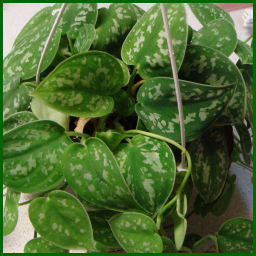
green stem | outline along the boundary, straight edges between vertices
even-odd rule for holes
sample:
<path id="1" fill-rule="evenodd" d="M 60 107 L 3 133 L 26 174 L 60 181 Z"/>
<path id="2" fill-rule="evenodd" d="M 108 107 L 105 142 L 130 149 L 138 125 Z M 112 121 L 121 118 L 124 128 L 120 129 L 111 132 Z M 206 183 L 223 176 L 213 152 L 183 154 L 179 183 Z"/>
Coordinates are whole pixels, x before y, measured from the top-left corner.
<path id="1" fill-rule="evenodd" d="M 211 235 L 207 235 L 203 237 L 199 240 L 193 245 L 192 252 L 194 252 L 203 245 L 211 240 L 213 241 L 216 249 L 217 254 L 219 252 L 218 248 L 217 237 L 215 235 L 209 234 Z"/>
<path id="2" fill-rule="evenodd" d="M 187 171 L 185 176 L 180 186 L 177 191 L 176 195 L 160 210 L 157 216 L 156 223 L 158 229 L 160 228 L 163 217 L 166 212 L 173 206 L 177 199 L 179 194 L 181 194 L 184 187 L 188 180 L 191 173 L 192 166 L 190 154 L 188 152 L 185 148 L 173 140 L 160 135 L 155 134 L 139 130 L 130 130 L 125 133 L 130 134 L 140 134 L 154 138 L 164 141 L 180 149 L 185 155 L 187 159 Z"/>
<path id="3" fill-rule="evenodd" d="M 183 246 L 182 247 L 180 251 L 183 251 L 188 253 L 192 253 L 192 250 L 190 248 Z"/>
<path id="4" fill-rule="evenodd" d="M 250 39 L 254 38 L 253 37 L 253 34 L 252 34 L 243 42 L 246 43 L 250 41 Z"/>
<path id="5" fill-rule="evenodd" d="M 137 74 L 137 70 L 135 66 L 134 66 L 133 70 L 130 76 L 130 80 L 128 85 L 127 86 L 127 90 L 130 95 L 131 93 L 131 89 L 134 83 L 135 77 Z"/>

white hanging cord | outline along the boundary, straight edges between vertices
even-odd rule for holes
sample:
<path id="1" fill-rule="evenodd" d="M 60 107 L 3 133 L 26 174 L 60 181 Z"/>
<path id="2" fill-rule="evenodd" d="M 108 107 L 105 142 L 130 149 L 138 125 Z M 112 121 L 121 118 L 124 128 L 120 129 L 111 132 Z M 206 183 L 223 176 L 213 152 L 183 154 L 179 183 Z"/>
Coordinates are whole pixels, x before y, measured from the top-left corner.
<path id="1" fill-rule="evenodd" d="M 168 48 L 171 62 L 173 77 L 175 85 L 176 95 L 178 105 L 178 109 L 180 125 L 181 139 L 181 143 L 184 148 L 186 147 L 185 136 L 184 118 L 183 113 L 183 108 L 179 83 L 177 68 L 175 58 L 172 41 L 171 35 L 167 14 L 165 2 L 160 4 L 161 7 L 162 15 L 165 29 L 167 37 Z M 186 154 L 182 153 L 181 158 L 181 169 L 185 169 L 186 166 L 185 161 L 185 155 Z"/>
<path id="2" fill-rule="evenodd" d="M 53 36 L 56 30 L 62 16 L 64 12 L 67 5 L 67 3 L 62 4 L 62 5 L 58 14 L 51 30 L 44 47 L 39 63 L 36 74 L 36 85 L 38 85 L 40 81 L 40 73 L 44 58 L 48 49 Z"/>

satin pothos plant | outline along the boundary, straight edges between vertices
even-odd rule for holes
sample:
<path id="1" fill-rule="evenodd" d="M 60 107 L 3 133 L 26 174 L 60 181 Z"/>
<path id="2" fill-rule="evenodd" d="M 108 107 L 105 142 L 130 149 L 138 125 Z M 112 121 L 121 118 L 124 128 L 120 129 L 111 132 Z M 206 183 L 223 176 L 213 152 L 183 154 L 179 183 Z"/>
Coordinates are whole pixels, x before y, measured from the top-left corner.
<path id="1" fill-rule="evenodd" d="M 202 237 L 196 234 L 187 233 L 187 222 L 192 213 L 205 216 L 209 213 L 219 216 L 225 213 L 233 194 L 236 177 L 229 172 L 231 161 L 250 165 L 252 160 L 252 101 L 253 97 L 252 74 L 252 48 L 245 42 L 238 40 L 233 21 L 229 14 L 213 4 L 188 4 L 202 26 L 197 32 L 187 24 L 185 5 L 181 3 L 167 3 L 166 7 L 173 43 L 182 98 L 186 136 L 186 149 L 180 145 L 180 123 L 174 84 L 160 5 L 156 3 L 147 13 L 134 4 L 124 3 L 115 3 L 106 8 L 98 8 L 96 3 L 69 3 L 63 14 L 44 57 L 38 85 L 36 81 L 36 73 L 42 52 L 61 5 L 57 4 L 42 9 L 28 22 L 18 35 L 10 52 L 3 62 L 3 119 L 3 182 L 7 190 L 3 219 L 4 235 L 10 234 L 16 227 L 19 206 L 29 204 L 29 218 L 35 230 L 35 237 L 24 246 L 24 253 L 43 253 L 52 252 L 67 253 L 71 250 L 85 250 L 89 252 L 126 252 L 131 253 L 196 252 L 206 243 L 213 240 L 215 252 L 253 252 L 252 220 L 238 217 L 225 222 L 215 233 Z M 35 194 L 33 200 L 20 202 L 21 193 Z M 235 65 L 228 57 L 235 51 L 240 60 Z M 181 153 L 186 155 L 186 167 L 180 170 Z M 195 200 L 191 197 L 192 189 L 197 195 Z"/>

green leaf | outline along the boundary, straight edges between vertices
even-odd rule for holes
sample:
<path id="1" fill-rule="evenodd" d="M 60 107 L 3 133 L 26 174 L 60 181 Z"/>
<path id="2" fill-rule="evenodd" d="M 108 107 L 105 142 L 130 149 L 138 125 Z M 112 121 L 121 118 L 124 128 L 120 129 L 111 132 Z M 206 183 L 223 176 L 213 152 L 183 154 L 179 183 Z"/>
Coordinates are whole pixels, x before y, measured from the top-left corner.
<path id="1" fill-rule="evenodd" d="M 96 39 L 93 44 L 92 48 L 94 49 L 111 52 L 115 51 L 121 48 L 122 43 L 126 37 L 128 33 L 135 24 L 140 17 L 143 11 L 138 7 L 130 3 L 112 3 L 109 7 L 109 9 L 105 9 L 99 12 L 99 20 L 96 25 Z"/>
<path id="2" fill-rule="evenodd" d="M 135 102 L 134 98 L 125 91 L 124 90 L 120 90 L 114 97 L 115 103 L 115 107 L 119 114 L 123 116 L 129 116 L 133 114 L 135 110 Z"/>
<path id="3" fill-rule="evenodd" d="M 162 237 L 163 247 L 163 253 L 168 253 L 177 252 L 175 245 L 172 240 L 167 237 L 162 236 L 161 239 Z"/>
<path id="4" fill-rule="evenodd" d="M 199 139 L 193 142 L 190 147 L 189 150 L 193 164 L 192 173 L 192 178 L 193 182 L 197 189 L 199 194 L 204 200 L 207 203 L 213 202 L 215 200 L 219 197 L 224 187 L 227 175 L 229 163 L 228 148 L 224 128 L 212 128 L 207 132 Z"/>
<path id="5" fill-rule="evenodd" d="M 117 152 L 116 156 L 122 173 L 136 201 L 145 209 L 149 212 L 154 213 L 158 212 L 160 208 L 164 205 L 171 193 L 174 185 L 176 172 L 176 165 L 174 156 L 171 150 L 166 143 L 152 138 L 140 135 L 136 135 L 128 144 L 121 144 Z"/>
<path id="6" fill-rule="evenodd" d="M 59 26 L 62 30 L 62 34 L 68 34 L 69 38 L 72 39 L 76 39 L 79 33 L 80 28 L 84 27 L 86 24 L 90 24 L 95 25 L 97 18 L 97 4 L 95 3 L 69 3 L 66 8 L 63 15 L 60 23 Z"/>
<path id="7" fill-rule="evenodd" d="M 41 120 L 50 120 L 54 121 L 59 124 L 65 128 L 65 130 L 69 130 L 69 116 L 58 111 L 50 107 L 40 100 L 34 97 L 31 103 L 31 107 L 32 111 L 37 118 Z"/>
<path id="8" fill-rule="evenodd" d="M 243 218 L 235 218 L 225 222 L 219 229 L 217 238 L 219 250 L 222 253 L 253 253 L 253 223 L 251 220 Z"/>
<path id="9" fill-rule="evenodd" d="M 6 133 L 13 129 L 30 122 L 38 120 L 36 116 L 31 112 L 24 112 L 26 111 L 22 112 L 15 113 L 11 115 L 6 119 L 3 122 L 3 133 Z"/>
<path id="10" fill-rule="evenodd" d="M 4 236 L 8 235 L 15 229 L 18 219 L 18 204 L 20 197 L 20 193 L 15 192 L 8 188 L 7 191 L 6 195 L 4 211 L 3 222 L 3 234 Z"/>
<path id="11" fill-rule="evenodd" d="M 239 57 L 242 64 L 253 64 L 253 49 L 247 44 L 240 40 L 238 40 L 237 47 L 236 46 L 235 52 Z"/>
<path id="12" fill-rule="evenodd" d="M 64 178 L 60 164 L 60 160 L 63 154 L 65 147 L 71 143 L 70 139 L 65 134 L 64 128 L 52 121 L 34 121 L 15 128 L 4 135 L 3 142 L 4 146 L 3 151 L 3 183 L 9 187 L 16 191 L 27 193 L 34 193 L 51 189 L 55 187 L 62 182 Z"/>
<path id="13" fill-rule="evenodd" d="M 161 253 L 163 249 L 163 244 L 161 238 L 157 233 L 157 229 L 156 225 L 153 220 L 149 217 L 143 214 L 137 213 L 123 213 L 113 216 L 109 221 L 110 226 L 115 237 L 124 250 L 128 253 Z"/>
<path id="14" fill-rule="evenodd" d="M 178 251 L 181 250 L 186 235 L 187 227 L 187 221 L 185 217 L 187 210 L 187 198 L 186 194 L 180 195 L 179 193 L 176 203 L 176 209 L 172 212 L 171 217 L 172 220 L 174 225 L 174 239 L 176 248 Z"/>
<path id="15" fill-rule="evenodd" d="M 95 38 L 96 34 L 94 26 L 90 24 L 86 24 L 78 30 L 78 35 L 74 44 L 74 48 L 73 51 L 74 53 L 78 53 L 87 52 L 90 48 Z"/>
<path id="16" fill-rule="evenodd" d="M 59 111 L 70 115 L 86 117 L 99 117 L 111 113 L 114 106 L 114 101 L 112 96 L 119 91 L 125 82 L 125 76 L 122 68 L 118 60 L 112 56 L 103 52 L 92 51 L 76 55 L 64 61 L 45 79 L 41 83 L 32 95 L 40 99 L 53 108 Z"/>
<path id="17" fill-rule="evenodd" d="M 31 240 L 28 242 L 27 243 L 24 248 L 24 253 L 68 253 L 69 251 L 65 249 L 58 247 L 51 242 L 44 239 L 45 238 L 39 237 L 41 238 L 36 238 Z"/>
<path id="18" fill-rule="evenodd" d="M 231 23 L 234 27 L 234 22 L 229 13 L 228 13 L 223 9 L 219 7 L 214 4 L 210 3 L 188 3 L 189 6 L 196 17 L 204 27 L 206 25 L 209 23 L 213 20 L 220 19 L 224 19 Z"/>
<path id="19" fill-rule="evenodd" d="M 54 20 L 54 18 L 49 11 L 40 18 L 41 24 L 35 28 L 39 29 L 32 33 L 27 31 L 23 32 L 24 36 L 22 38 L 19 42 L 5 58 L 3 64 L 3 73 L 4 79 L 8 79 L 17 74 L 24 80 L 35 77 L 40 58 L 47 39 L 49 35 Z M 61 36 L 61 30 L 57 29 L 54 34 L 44 58 L 43 64 L 42 65 L 41 72 L 45 71 L 50 65 L 53 61 L 58 50 Z M 45 20 L 42 19 L 42 17 L 46 17 Z M 44 23 L 47 22 L 47 24 Z"/>
<path id="20" fill-rule="evenodd" d="M 88 212 L 92 225 L 95 242 L 96 240 L 98 244 L 102 244 L 104 246 L 108 247 L 108 249 L 113 249 L 120 248 L 120 246 L 113 235 L 113 234 L 107 221 L 109 219 L 117 212 L 102 210 L 100 211 L 92 211 Z"/>
<path id="21" fill-rule="evenodd" d="M 235 187 L 236 176 L 234 174 L 233 176 L 227 179 L 225 186 L 222 193 L 215 203 L 213 204 L 211 208 L 211 212 L 216 216 L 220 216 L 225 213 L 229 206 L 234 193 Z"/>
<path id="22" fill-rule="evenodd" d="M 17 112 L 24 111 L 28 110 L 31 99 L 30 95 L 29 97 L 29 92 L 26 86 L 20 84 L 20 77 L 15 75 L 6 80 L 3 81 L 3 117 L 5 118 L 10 115 Z"/>
<path id="23" fill-rule="evenodd" d="M 161 13 L 160 4 L 156 4 L 146 13 L 140 18 L 126 38 L 123 44 L 121 53 L 123 61 L 127 64 L 131 65 L 135 65 L 138 70 L 138 72 L 143 79 L 147 79 L 151 77 L 162 76 L 172 76 L 170 61 L 166 37 L 166 33 L 164 28 L 162 15 Z M 188 27 L 186 21 L 186 14 L 184 5 L 180 3 L 166 3 L 167 13 L 172 34 L 173 44 L 178 71 L 181 66 L 185 53 L 187 42 Z"/>
<path id="24" fill-rule="evenodd" d="M 125 182 L 115 158 L 104 142 L 97 138 L 89 138 L 86 142 L 86 146 L 79 144 L 73 144 L 68 147 L 63 158 L 63 169 L 66 180 L 78 195 L 85 200 L 96 205 L 104 208 L 116 210 L 135 209 L 138 207 L 131 195 L 127 185 Z"/>
<path id="25" fill-rule="evenodd" d="M 221 86 L 233 84 L 237 84 L 234 94 L 229 103 L 218 122 L 228 125 L 229 124 L 239 123 L 243 122 L 245 117 L 246 107 L 246 87 L 242 76 L 239 70 L 235 64 L 224 55 L 218 51 L 204 46 L 194 45 L 188 46 L 185 58 L 179 74 L 179 77 L 182 79 L 204 84 L 209 84 L 213 86 Z"/>
<path id="26" fill-rule="evenodd" d="M 216 19 L 218 20 L 213 20 L 207 24 L 202 28 L 198 31 L 193 33 L 193 36 L 191 44 L 195 45 L 199 45 L 211 47 L 212 48 L 218 50 L 227 56 L 228 56 L 235 50 L 237 43 L 237 36 L 236 31 L 233 25 L 228 21 L 224 19 Z"/>
<path id="27" fill-rule="evenodd" d="M 141 86 L 137 95 L 138 103 L 135 108 L 139 118 L 140 118 L 148 130 L 154 133 L 173 139 L 178 142 L 180 142 L 180 126 L 177 103 L 175 89 L 174 80 L 171 78 L 151 78 Z M 186 141 L 191 141 L 198 137 L 219 115 L 231 97 L 234 86 L 230 85 L 222 86 L 213 86 L 185 81 L 180 80 L 180 88 L 182 96 L 185 130 L 186 130 Z"/>
<path id="28" fill-rule="evenodd" d="M 37 198 L 32 201 L 29 208 L 29 217 L 32 224 L 38 233 L 47 240 L 63 248 L 75 250 L 92 248 L 94 244 L 92 228 L 88 214 L 77 198 L 67 192 L 55 190 L 49 194 L 47 198 Z"/>

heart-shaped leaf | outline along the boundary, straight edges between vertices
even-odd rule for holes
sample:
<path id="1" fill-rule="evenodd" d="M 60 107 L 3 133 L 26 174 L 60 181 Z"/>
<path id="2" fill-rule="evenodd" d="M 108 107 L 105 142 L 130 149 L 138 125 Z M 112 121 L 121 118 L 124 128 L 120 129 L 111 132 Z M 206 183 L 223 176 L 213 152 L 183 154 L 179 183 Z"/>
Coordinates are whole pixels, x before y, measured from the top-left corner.
<path id="1" fill-rule="evenodd" d="M 67 192 L 55 190 L 48 195 L 48 198 L 37 198 L 32 201 L 29 208 L 29 217 L 32 224 L 38 233 L 47 240 L 63 248 L 76 250 L 93 248 L 94 242 L 92 229 L 89 217 L 86 211 L 77 198 Z"/>
<path id="2" fill-rule="evenodd" d="M 61 21 L 59 25 L 62 31 L 62 35 L 67 34 L 70 39 L 75 39 L 78 35 L 80 28 L 84 27 L 84 25 L 89 24 L 95 25 L 97 18 L 97 4 L 95 3 L 69 3 L 66 8 L 62 17 Z M 58 6 L 59 4 L 55 5 Z"/>
<path id="3" fill-rule="evenodd" d="M 155 139 L 140 135 L 136 135 L 128 144 L 121 144 L 116 155 L 122 173 L 136 201 L 148 211 L 155 214 L 164 204 L 170 195 L 174 186 L 176 170 L 176 165 L 174 156 L 171 150 L 166 143 L 160 141 Z"/>
<path id="4" fill-rule="evenodd" d="M 212 128 L 207 132 L 199 139 L 192 143 L 189 149 L 191 156 L 193 164 L 192 173 L 192 178 L 193 182 L 197 189 L 199 194 L 203 198 L 206 203 L 212 202 L 218 198 L 222 191 L 224 187 L 227 175 L 229 162 L 228 152 L 228 148 L 226 140 L 225 132 L 225 128 Z"/>
<path id="5" fill-rule="evenodd" d="M 77 53 L 87 52 L 90 48 L 95 38 L 96 34 L 94 26 L 90 24 L 86 24 L 78 30 L 78 35 L 74 44 L 73 52 L 76 54 Z"/>
<path id="6" fill-rule="evenodd" d="M 246 110 L 246 87 L 242 76 L 239 70 L 236 65 L 223 54 L 216 50 L 203 46 L 195 45 L 191 45 L 187 47 L 186 55 L 182 66 L 179 75 L 181 79 L 192 81 L 197 83 L 208 84 L 215 86 L 218 85 L 237 84 L 236 89 L 233 96 L 218 122 L 225 124 L 241 123 L 244 119 Z"/>
<path id="7" fill-rule="evenodd" d="M 146 13 L 139 20 L 128 35 L 123 44 L 121 53 L 123 61 L 127 64 L 131 65 L 135 65 L 138 70 L 138 72 L 143 79 L 147 79 L 151 77 L 162 76 L 172 76 L 170 61 L 166 37 L 166 33 L 164 28 L 162 15 L 161 13 L 160 4 L 156 4 Z M 180 3 L 166 3 L 167 13 L 171 32 L 177 67 L 179 69 L 182 63 L 185 53 L 187 42 L 188 27 L 186 23 L 186 14 L 184 5 Z"/>
<path id="8" fill-rule="evenodd" d="M 9 80 L 4 80 L 3 83 L 3 117 L 5 118 L 10 115 L 17 112 L 22 111 L 28 110 L 31 99 L 30 95 L 29 97 L 29 92 L 26 86 L 21 84 L 20 83 L 20 77 L 18 76 L 13 76 L 8 79 Z"/>
<path id="9" fill-rule="evenodd" d="M 152 78 L 142 85 L 137 95 L 138 103 L 135 108 L 139 118 L 140 118 L 149 131 L 156 133 L 175 140 L 176 141 L 180 141 L 180 127 L 177 103 L 175 89 L 174 80 L 171 78 Z M 234 86 L 230 85 L 224 86 L 213 86 L 184 81 L 180 80 L 180 85 L 183 105 L 184 121 L 186 133 L 186 142 L 196 138 L 218 117 L 225 106 L 231 98 Z"/>
<path id="10" fill-rule="evenodd" d="M 99 12 L 99 19 L 96 25 L 96 39 L 93 44 L 93 49 L 101 50 L 106 51 L 112 52 L 117 50 L 121 48 L 122 43 L 128 33 L 135 24 L 142 14 L 143 10 L 136 6 L 130 3 L 114 3 L 109 6 L 109 9 L 105 9 Z"/>
<path id="11" fill-rule="evenodd" d="M 118 111 L 120 115 L 125 116 L 129 116 L 133 114 L 135 110 L 135 101 L 133 97 L 125 91 L 124 90 L 120 90 L 114 97 L 115 103 L 115 107 L 117 111 Z"/>
<path id="12" fill-rule="evenodd" d="M 253 64 L 253 49 L 247 44 L 240 40 L 239 39 L 236 47 L 235 52 L 239 57 L 242 64 Z"/>
<path id="13" fill-rule="evenodd" d="M 126 80 L 123 70 L 118 60 L 112 56 L 103 52 L 92 51 L 80 54 L 79 54 L 67 59 L 63 62 L 45 79 L 41 83 L 32 95 L 39 98 L 51 107 L 57 110 L 70 115 L 86 117 L 99 117 L 111 113 L 114 106 L 114 101 L 112 96 L 119 91 L 124 84 Z"/>
<path id="14" fill-rule="evenodd" d="M 219 229 L 217 238 L 219 250 L 222 253 L 253 253 L 253 223 L 251 220 L 243 218 L 235 218 L 225 222 Z"/>
<path id="15" fill-rule="evenodd" d="M 20 193 L 15 192 L 8 188 L 7 191 L 6 195 L 4 211 L 3 222 L 3 235 L 5 236 L 10 234 L 15 228 L 17 223 L 18 217 L 18 204 L 20 197 Z"/>
<path id="16" fill-rule="evenodd" d="M 193 33 L 193 37 L 191 43 L 191 44 L 196 45 L 201 45 L 210 47 L 214 49 L 218 50 L 227 56 L 228 56 L 235 50 L 237 43 L 237 35 L 234 26 L 228 21 L 224 19 L 216 19 L 218 20 L 213 20 L 203 27 L 203 28 L 198 31 Z"/>
<path id="17" fill-rule="evenodd" d="M 120 171 L 115 158 L 104 142 L 97 138 L 89 138 L 86 142 L 86 146 L 79 144 L 70 145 L 67 150 L 63 158 L 63 170 L 66 179 L 75 192 L 85 200 L 98 206 L 109 209 L 116 209 L 120 210 L 127 209 L 136 209 L 138 207 L 131 195 L 129 190 Z"/>
<path id="18" fill-rule="evenodd" d="M 99 245 L 99 243 L 109 248 L 110 249 L 120 248 L 120 246 L 113 235 L 113 234 L 107 221 L 109 219 L 117 212 L 102 210 L 100 211 L 92 211 L 88 212 L 92 225 L 95 242 L 96 240 Z"/>
<path id="19" fill-rule="evenodd" d="M 161 253 L 163 249 L 163 244 L 161 238 L 158 234 L 156 225 L 153 220 L 149 217 L 143 214 L 137 213 L 124 213 L 113 216 L 109 221 L 110 227 L 115 237 L 124 250 L 128 253 Z"/>
<path id="20" fill-rule="evenodd" d="M 163 253 L 170 253 L 177 252 L 175 245 L 171 239 L 167 237 L 162 236 L 161 239 L 162 237 L 163 247 Z"/>
<path id="21" fill-rule="evenodd" d="M 58 247 L 51 242 L 44 239 L 45 238 L 39 237 L 41 238 L 36 238 L 31 240 L 25 245 L 24 249 L 24 253 L 68 253 L 69 251 L 65 249 Z"/>
<path id="22" fill-rule="evenodd" d="M 39 99 L 35 98 L 34 97 L 31 103 L 31 107 L 32 111 L 37 118 L 41 120 L 51 120 L 56 122 L 65 128 L 65 130 L 68 130 L 69 128 L 69 116 L 54 109 L 50 107 L 43 102 Z"/>
<path id="23" fill-rule="evenodd" d="M 30 122 L 38 120 L 36 116 L 31 112 L 27 112 L 23 111 L 25 112 L 19 112 L 11 115 L 6 119 L 3 122 L 3 133 L 5 133 L 17 127 L 25 124 Z"/>
<path id="24" fill-rule="evenodd" d="M 15 128 L 4 135 L 3 142 L 4 146 L 3 151 L 3 183 L 9 187 L 16 191 L 27 193 L 34 193 L 54 188 L 63 181 L 64 177 L 61 169 L 60 160 L 64 151 L 65 147 L 71 143 L 69 139 L 65 134 L 65 129 L 53 121 L 34 121 Z"/>
<path id="25" fill-rule="evenodd" d="M 213 20 L 220 19 L 224 19 L 231 23 L 234 27 L 234 22 L 229 13 L 228 13 L 223 9 L 214 4 L 210 3 L 189 3 L 189 6 L 196 17 L 204 27 L 206 25 L 209 23 Z"/>

